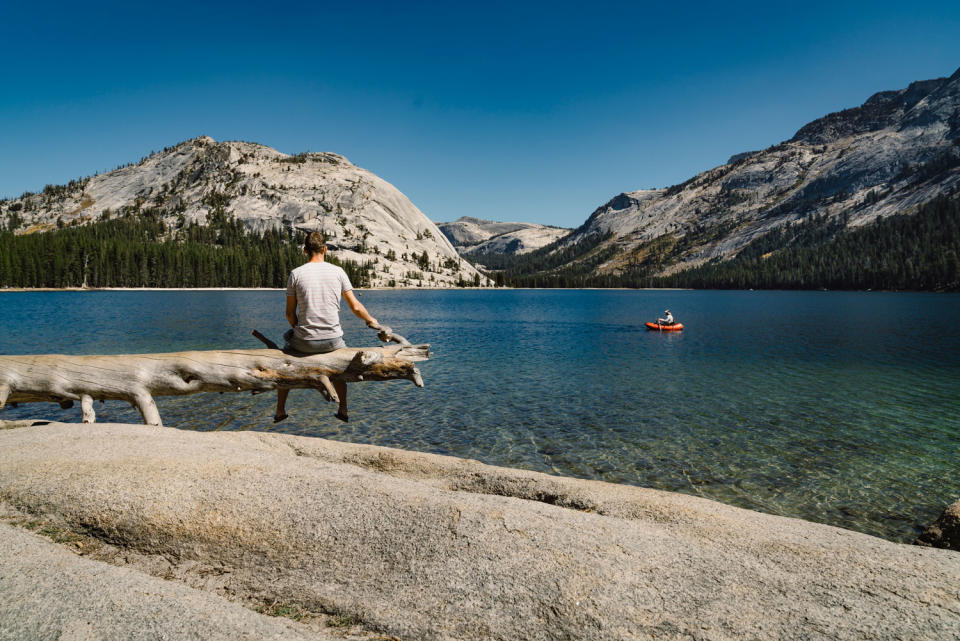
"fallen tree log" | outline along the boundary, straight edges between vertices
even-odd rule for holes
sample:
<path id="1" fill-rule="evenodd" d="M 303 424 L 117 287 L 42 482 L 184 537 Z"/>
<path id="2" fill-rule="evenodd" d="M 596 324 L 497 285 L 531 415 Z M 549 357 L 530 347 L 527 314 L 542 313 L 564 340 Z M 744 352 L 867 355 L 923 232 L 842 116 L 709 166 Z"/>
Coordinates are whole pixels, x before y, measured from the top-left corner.
<path id="1" fill-rule="evenodd" d="M 429 359 L 429 345 L 413 345 L 385 328 L 380 333 L 381 340 L 399 343 L 391 346 L 362 348 L 344 348 L 323 354 L 295 355 L 276 349 L 195 351 L 152 354 L 88 355 L 0 355 L 0 407 L 23 402 L 56 402 L 66 409 L 80 400 L 83 423 L 95 423 L 94 400 L 122 400 L 130 403 L 139 410 L 146 424 L 162 426 L 154 396 L 186 395 L 204 392 L 264 392 L 279 389 L 309 388 L 319 390 L 328 400 L 339 401 L 330 379 L 338 379 L 347 382 L 405 379 L 422 388 L 423 380 L 414 363 Z"/>

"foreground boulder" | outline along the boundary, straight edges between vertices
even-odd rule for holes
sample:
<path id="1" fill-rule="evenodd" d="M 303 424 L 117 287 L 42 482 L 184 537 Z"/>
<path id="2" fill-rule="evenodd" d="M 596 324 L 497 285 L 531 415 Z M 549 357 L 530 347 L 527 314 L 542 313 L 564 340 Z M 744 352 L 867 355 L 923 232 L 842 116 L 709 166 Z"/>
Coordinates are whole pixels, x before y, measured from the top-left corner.
<path id="1" fill-rule="evenodd" d="M 960 553 L 898 544 L 842 529 L 744 510 L 689 496 L 493 467 L 453 458 L 301 437 L 258 433 L 204 433 L 139 426 L 51 424 L 0 431 L 0 498 L 7 506 L 143 556 L 155 555 L 170 566 L 200 565 L 222 577 L 216 589 L 237 599 L 276 600 L 361 621 L 365 629 L 406 639 L 782 639 L 955 638 L 960 636 Z"/>
<path id="2" fill-rule="evenodd" d="M 927 527 L 917 540 L 916 544 L 960 551 L 960 499 L 946 508 L 936 522 Z"/>
<path id="3" fill-rule="evenodd" d="M 81 558 L 59 546 L 13 526 L 0 523 L 0 538 L 3 542 L 0 567 L 0 640 L 59 639 L 65 641 L 133 641 L 163 639 L 169 641 L 254 641 L 265 639 L 301 641 L 339 638 L 329 634 L 321 634 L 284 619 L 267 617 L 213 595 L 136 572 Z"/>

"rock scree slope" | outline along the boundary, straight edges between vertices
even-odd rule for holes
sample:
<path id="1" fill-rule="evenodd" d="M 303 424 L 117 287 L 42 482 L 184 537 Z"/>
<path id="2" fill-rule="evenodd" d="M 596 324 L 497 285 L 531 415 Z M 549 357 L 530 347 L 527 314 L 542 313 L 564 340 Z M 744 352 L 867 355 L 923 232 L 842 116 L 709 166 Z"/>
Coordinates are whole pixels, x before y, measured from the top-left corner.
<path id="1" fill-rule="evenodd" d="M 368 630 L 405 639 L 943 639 L 960 637 L 960 553 L 894 543 L 833 527 L 753 512 L 679 494 L 494 467 L 468 460 L 303 437 L 249 432 L 201 432 L 128 425 L 52 424 L 0 430 L 0 501 L 7 508 L 142 556 L 160 558 L 166 566 L 205 568 L 219 577 L 218 590 L 223 596 L 292 603 L 314 611 L 350 616 Z M 12 547 L 3 546 L 4 567 L 12 567 Z"/>

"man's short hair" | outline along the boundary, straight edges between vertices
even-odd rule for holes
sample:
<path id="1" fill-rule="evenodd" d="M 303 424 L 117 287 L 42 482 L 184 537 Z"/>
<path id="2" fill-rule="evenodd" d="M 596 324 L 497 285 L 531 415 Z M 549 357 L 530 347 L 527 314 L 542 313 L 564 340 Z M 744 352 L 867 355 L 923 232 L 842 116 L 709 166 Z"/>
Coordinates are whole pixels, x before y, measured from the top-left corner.
<path id="1" fill-rule="evenodd" d="M 305 250 L 312 255 L 321 253 L 326 246 L 326 238 L 322 233 L 316 231 L 309 233 L 305 241 L 304 246 Z"/>

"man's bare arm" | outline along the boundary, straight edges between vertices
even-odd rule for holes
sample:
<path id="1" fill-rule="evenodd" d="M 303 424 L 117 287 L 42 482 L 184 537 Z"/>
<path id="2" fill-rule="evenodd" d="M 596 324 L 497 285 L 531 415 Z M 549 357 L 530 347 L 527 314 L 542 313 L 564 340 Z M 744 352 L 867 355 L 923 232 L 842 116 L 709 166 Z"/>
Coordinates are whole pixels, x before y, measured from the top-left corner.
<path id="1" fill-rule="evenodd" d="M 343 297 L 354 314 L 366 322 L 367 326 L 375 329 L 379 328 L 379 324 L 375 318 L 371 316 L 363 305 L 356 297 L 352 290 L 343 291 Z"/>
<path id="2" fill-rule="evenodd" d="M 298 323 L 298 319 L 296 311 L 297 309 L 297 300 L 296 296 L 286 296 L 286 308 L 285 315 L 291 327 L 295 327 Z"/>

